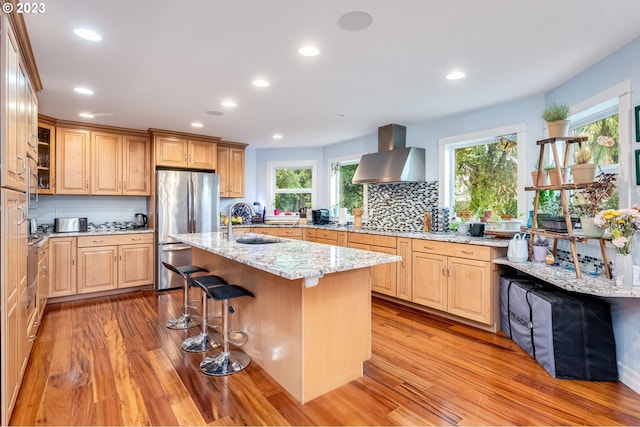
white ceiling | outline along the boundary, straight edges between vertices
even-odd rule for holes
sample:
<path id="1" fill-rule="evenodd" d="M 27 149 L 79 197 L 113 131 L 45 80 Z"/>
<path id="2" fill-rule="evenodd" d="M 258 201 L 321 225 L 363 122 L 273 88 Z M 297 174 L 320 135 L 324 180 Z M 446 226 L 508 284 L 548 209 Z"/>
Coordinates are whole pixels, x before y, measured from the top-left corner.
<path id="1" fill-rule="evenodd" d="M 640 35 L 640 0 L 244 0 L 240 1 L 206 0 L 57 0 L 45 2 L 45 14 L 24 15 L 44 89 L 39 95 L 41 113 L 62 119 L 141 129 L 158 128 L 209 135 L 247 143 L 256 148 L 320 146 L 375 133 L 378 126 L 390 123 L 410 124 L 546 92 Z M 346 31 L 337 24 L 342 14 L 358 10 L 372 14 L 373 24 L 361 31 Z M 89 27 L 104 36 L 100 43 L 78 39 L 72 31 L 76 27 Z M 319 46 L 320 54 L 313 58 L 299 56 L 297 49 L 306 42 Z M 464 80 L 446 81 L 445 75 L 456 68 L 468 73 Z M 269 88 L 257 89 L 250 82 L 260 76 L 272 82 Z M 78 95 L 72 91 L 77 85 L 93 88 L 94 96 Z M 232 110 L 219 104 L 228 97 L 239 104 Z M 97 115 L 90 121 L 77 116 L 84 110 Z M 195 120 L 205 124 L 200 130 L 190 126 Z M 221 117 L 205 113 L 211 110 L 225 112 Z M 284 139 L 272 140 L 273 133 L 281 133 Z"/>

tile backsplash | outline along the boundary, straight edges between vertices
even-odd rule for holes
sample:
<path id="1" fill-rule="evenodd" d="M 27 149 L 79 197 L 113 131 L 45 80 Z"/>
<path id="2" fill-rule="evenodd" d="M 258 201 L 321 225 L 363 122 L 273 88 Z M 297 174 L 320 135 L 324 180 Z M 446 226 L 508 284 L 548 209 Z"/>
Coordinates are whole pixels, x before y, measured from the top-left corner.
<path id="1" fill-rule="evenodd" d="M 364 224 L 370 228 L 397 231 L 419 231 L 424 229 L 424 213 L 429 212 L 432 207 L 438 207 L 438 181 L 431 182 L 403 183 L 367 184 L 367 201 L 368 221 Z"/>

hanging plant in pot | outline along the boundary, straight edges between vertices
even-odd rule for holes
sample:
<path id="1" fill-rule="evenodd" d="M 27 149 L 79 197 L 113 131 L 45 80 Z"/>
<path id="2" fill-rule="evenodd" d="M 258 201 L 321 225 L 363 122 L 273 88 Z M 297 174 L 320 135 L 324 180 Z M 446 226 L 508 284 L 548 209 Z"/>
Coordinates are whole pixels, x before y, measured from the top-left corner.
<path id="1" fill-rule="evenodd" d="M 603 209 L 607 207 L 607 202 L 613 200 L 616 189 L 616 184 L 617 174 L 604 173 L 600 173 L 591 184 L 576 193 L 573 197 L 573 203 L 574 211 L 579 213 L 583 231 L 586 237 L 598 238 L 602 237 L 605 229 L 594 225 L 593 220 L 596 215 Z"/>
<path id="2" fill-rule="evenodd" d="M 594 181 L 595 173 L 597 165 L 591 162 L 592 158 L 591 152 L 589 148 L 585 143 L 575 152 L 574 159 L 575 163 L 571 168 L 574 183 L 578 184 L 585 183 L 590 183 Z"/>
<path id="3" fill-rule="evenodd" d="M 570 112 L 569 106 L 565 104 L 558 104 L 553 102 L 543 110 L 542 117 L 547 123 L 548 133 L 549 138 L 562 137 L 567 135 L 569 123 L 568 119 Z"/>

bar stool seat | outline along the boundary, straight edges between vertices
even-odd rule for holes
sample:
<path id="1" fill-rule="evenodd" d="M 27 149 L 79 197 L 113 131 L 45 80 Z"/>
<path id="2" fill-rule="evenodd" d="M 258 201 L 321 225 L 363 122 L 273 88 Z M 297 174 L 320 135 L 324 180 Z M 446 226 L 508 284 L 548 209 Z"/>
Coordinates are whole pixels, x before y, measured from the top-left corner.
<path id="1" fill-rule="evenodd" d="M 179 266 L 175 266 L 166 262 L 162 262 L 163 266 L 169 270 L 183 277 L 184 281 L 184 303 L 183 314 L 175 318 L 169 320 L 166 325 L 167 328 L 178 330 L 182 330 L 192 328 L 200 325 L 200 320 L 197 315 L 192 315 L 189 310 L 189 287 L 194 286 L 191 282 L 191 275 L 198 272 L 208 273 L 208 270 L 198 266 L 191 265 Z"/>
<path id="2" fill-rule="evenodd" d="M 209 332 L 209 327 L 219 327 L 221 324 L 212 324 L 211 319 L 208 315 L 208 306 L 207 302 L 210 297 L 209 295 L 210 289 L 214 289 L 223 286 L 228 286 L 227 281 L 221 277 L 216 275 L 207 275 L 205 276 L 199 276 L 191 279 L 191 283 L 195 286 L 200 287 L 203 291 L 202 302 L 201 327 L 201 332 L 197 335 L 186 338 L 181 345 L 182 349 L 189 352 L 204 352 L 219 347 L 221 340 L 218 334 Z"/>
<path id="3" fill-rule="evenodd" d="M 222 344 L 223 348 L 221 352 L 215 355 L 207 357 L 200 363 L 200 370 L 207 375 L 214 376 L 224 376 L 236 373 L 246 368 L 250 362 L 250 357 L 244 352 L 237 350 L 229 350 L 229 322 L 228 317 L 229 313 L 234 313 L 233 309 L 229 304 L 229 300 L 244 296 L 255 297 L 253 293 L 245 289 L 240 286 L 231 284 L 217 287 L 211 287 L 207 289 L 208 296 L 212 299 L 216 300 L 223 301 L 222 320 Z"/>

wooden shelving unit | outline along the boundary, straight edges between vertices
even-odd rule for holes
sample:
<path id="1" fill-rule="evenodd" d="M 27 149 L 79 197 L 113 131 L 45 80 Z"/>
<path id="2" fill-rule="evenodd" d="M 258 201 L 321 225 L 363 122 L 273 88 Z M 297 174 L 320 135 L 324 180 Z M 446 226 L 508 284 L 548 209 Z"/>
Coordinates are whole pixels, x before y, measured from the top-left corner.
<path id="1" fill-rule="evenodd" d="M 585 242 L 590 239 L 582 235 L 575 235 L 569 210 L 568 195 L 570 191 L 588 188 L 591 184 L 576 184 L 564 183 L 562 169 L 570 166 L 569 159 L 572 144 L 576 144 L 580 147 L 588 139 L 585 135 L 578 137 L 556 137 L 537 141 L 537 145 L 540 146 L 537 181 L 533 187 L 525 187 L 526 191 L 536 191 L 534 200 L 532 228 L 525 230 L 533 236 L 538 235 L 553 239 L 553 254 L 556 255 L 558 240 L 561 239 L 569 242 L 577 279 L 582 279 L 576 246 L 576 242 Z M 559 192 L 562 209 L 567 229 L 567 233 L 559 233 L 537 228 L 537 214 L 539 203 L 540 190 L 551 190 Z M 561 183 L 555 185 L 539 185 L 542 175 L 540 168 L 543 164 L 546 146 L 550 146 L 554 164 Z M 602 254 L 606 275 L 610 279 L 611 275 L 605 243 L 605 239 L 598 238 Z M 562 140 L 565 144 L 563 161 L 560 160 L 556 143 Z M 532 255 L 534 238 L 530 239 L 529 256 Z"/>

